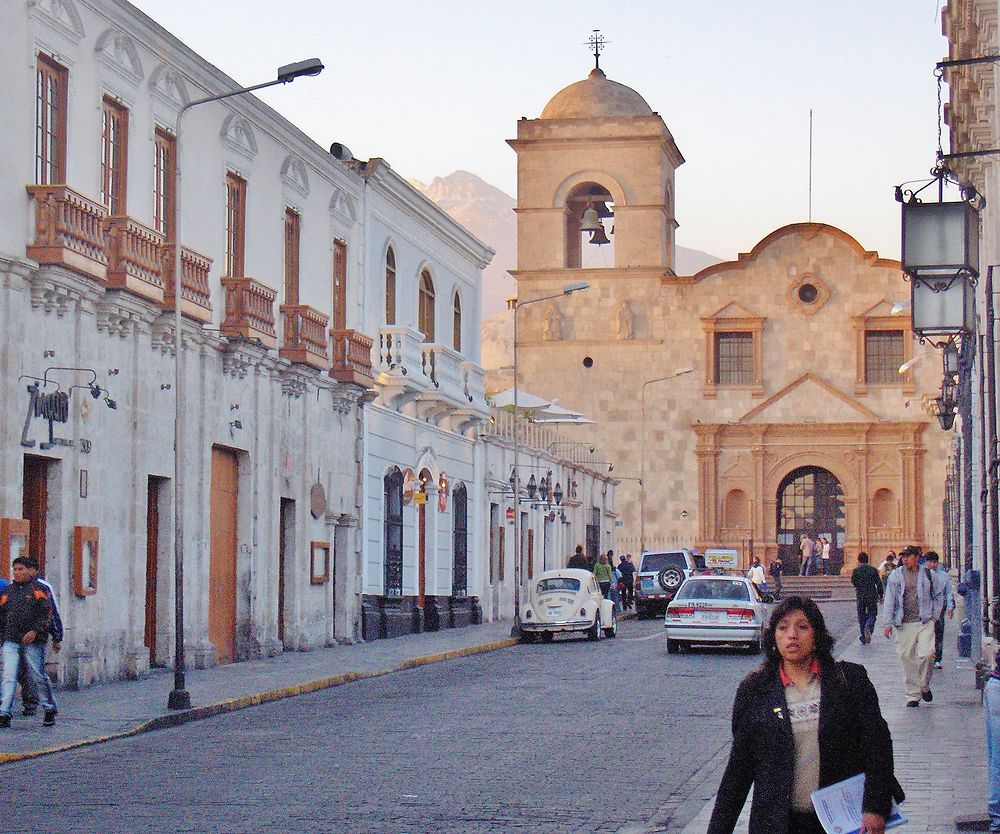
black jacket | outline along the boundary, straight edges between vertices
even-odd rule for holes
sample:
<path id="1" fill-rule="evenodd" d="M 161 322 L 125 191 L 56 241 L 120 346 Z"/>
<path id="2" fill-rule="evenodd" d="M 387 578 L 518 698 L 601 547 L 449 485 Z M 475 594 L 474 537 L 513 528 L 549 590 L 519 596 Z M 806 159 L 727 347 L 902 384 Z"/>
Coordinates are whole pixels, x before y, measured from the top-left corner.
<path id="1" fill-rule="evenodd" d="M 794 768 L 794 743 L 784 689 L 776 672 L 773 676 L 757 671 L 745 678 L 738 689 L 733 708 L 733 743 L 729 761 L 722 780 L 707 834 L 731 834 L 753 784 L 754 792 L 748 834 L 787 834 Z M 891 734 L 879 708 L 877 694 L 863 666 L 840 661 L 822 673 L 819 722 L 820 782 L 821 788 L 864 772 L 866 777 L 862 810 L 889 816 L 892 798 L 902 801 L 903 793 L 894 776 Z"/>
<path id="2" fill-rule="evenodd" d="M 884 598 L 884 587 L 877 570 L 872 566 L 865 564 L 861 564 L 852 571 L 851 580 L 856 589 L 856 597 L 871 601 Z"/>
<path id="3" fill-rule="evenodd" d="M 3 641 L 20 643 L 25 634 L 31 631 L 36 631 L 35 644 L 43 644 L 47 641 L 51 618 L 51 605 L 49 592 L 36 579 L 21 583 L 12 583 L 0 593 L 0 633 Z"/>

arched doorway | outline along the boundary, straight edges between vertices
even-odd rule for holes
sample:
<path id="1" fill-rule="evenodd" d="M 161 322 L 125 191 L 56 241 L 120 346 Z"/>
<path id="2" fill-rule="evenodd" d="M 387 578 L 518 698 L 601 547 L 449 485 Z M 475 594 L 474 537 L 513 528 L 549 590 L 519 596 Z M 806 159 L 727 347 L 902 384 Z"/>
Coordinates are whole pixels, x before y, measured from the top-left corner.
<path id="1" fill-rule="evenodd" d="M 777 492 L 777 536 L 780 554 L 787 573 L 797 573 L 800 565 L 799 543 L 802 535 L 808 531 L 816 538 L 825 537 L 831 542 L 830 570 L 835 573 L 842 566 L 845 535 L 844 493 L 839 481 L 831 472 L 820 467 L 808 466 L 795 469 L 782 479 Z"/>

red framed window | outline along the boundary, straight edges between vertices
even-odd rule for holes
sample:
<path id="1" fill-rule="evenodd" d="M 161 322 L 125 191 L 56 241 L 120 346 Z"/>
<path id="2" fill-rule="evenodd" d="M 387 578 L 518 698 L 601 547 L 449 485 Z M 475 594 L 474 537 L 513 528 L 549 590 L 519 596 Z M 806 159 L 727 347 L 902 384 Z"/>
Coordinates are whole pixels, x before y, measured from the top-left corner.
<path id="1" fill-rule="evenodd" d="M 173 232 L 174 212 L 174 177 L 176 158 L 176 141 L 174 136 L 161 126 L 155 129 L 154 150 L 154 228 L 166 237 L 167 241 L 173 241 L 175 237 Z"/>
<path id="2" fill-rule="evenodd" d="M 300 216 L 293 208 L 286 208 L 284 226 L 284 303 L 290 305 L 297 305 L 299 301 L 299 273 L 300 251 Z"/>
<path id="3" fill-rule="evenodd" d="M 65 183 L 66 174 L 67 120 L 67 95 L 68 71 L 48 56 L 40 53 L 37 57 L 36 75 L 35 183 L 40 184 L 52 184 Z"/>
<path id="4" fill-rule="evenodd" d="M 128 110 L 118 102 L 106 96 L 103 101 L 102 142 L 101 183 L 101 200 L 112 216 L 124 215 L 126 211 Z"/>
<path id="5" fill-rule="evenodd" d="M 243 277 L 245 266 L 245 233 L 246 211 L 246 181 L 238 175 L 229 171 L 226 178 L 227 192 L 226 255 L 226 276 Z"/>
<path id="6" fill-rule="evenodd" d="M 332 328 L 340 330 L 346 329 L 347 281 L 347 245 L 344 240 L 334 240 L 332 316 Z"/>

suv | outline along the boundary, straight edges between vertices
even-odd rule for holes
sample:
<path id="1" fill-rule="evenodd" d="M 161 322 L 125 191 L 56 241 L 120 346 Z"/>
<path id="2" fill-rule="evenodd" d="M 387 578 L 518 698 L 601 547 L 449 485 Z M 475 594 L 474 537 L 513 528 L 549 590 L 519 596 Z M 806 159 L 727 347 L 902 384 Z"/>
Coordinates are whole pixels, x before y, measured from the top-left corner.
<path id="1" fill-rule="evenodd" d="M 635 601 L 637 616 L 641 618 L 658 612 L 663 613 L 683 581 L 689 576 L 696 573 L 708 573 L 703 554 L 684 548 L 678 550 L 647 552 L 641 554 L 636 574 L 635 585 Z"/>

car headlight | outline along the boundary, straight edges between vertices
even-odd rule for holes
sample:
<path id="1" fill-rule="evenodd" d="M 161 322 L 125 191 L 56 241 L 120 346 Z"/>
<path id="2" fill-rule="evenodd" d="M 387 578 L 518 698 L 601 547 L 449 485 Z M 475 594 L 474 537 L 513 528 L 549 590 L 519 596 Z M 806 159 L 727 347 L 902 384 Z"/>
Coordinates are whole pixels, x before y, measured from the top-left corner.
<path id="1" fill-rule="evenodd" d="M 532 619 L 532 612 L 530 608 L 525 610 L 525 619 Z"/>
<path id="2" fill-rule="evenodd" d="M 585 608 L 581 608 L 580 611 L 580 616 L 582 617 L 586 616 L 586 610 Z"/>

